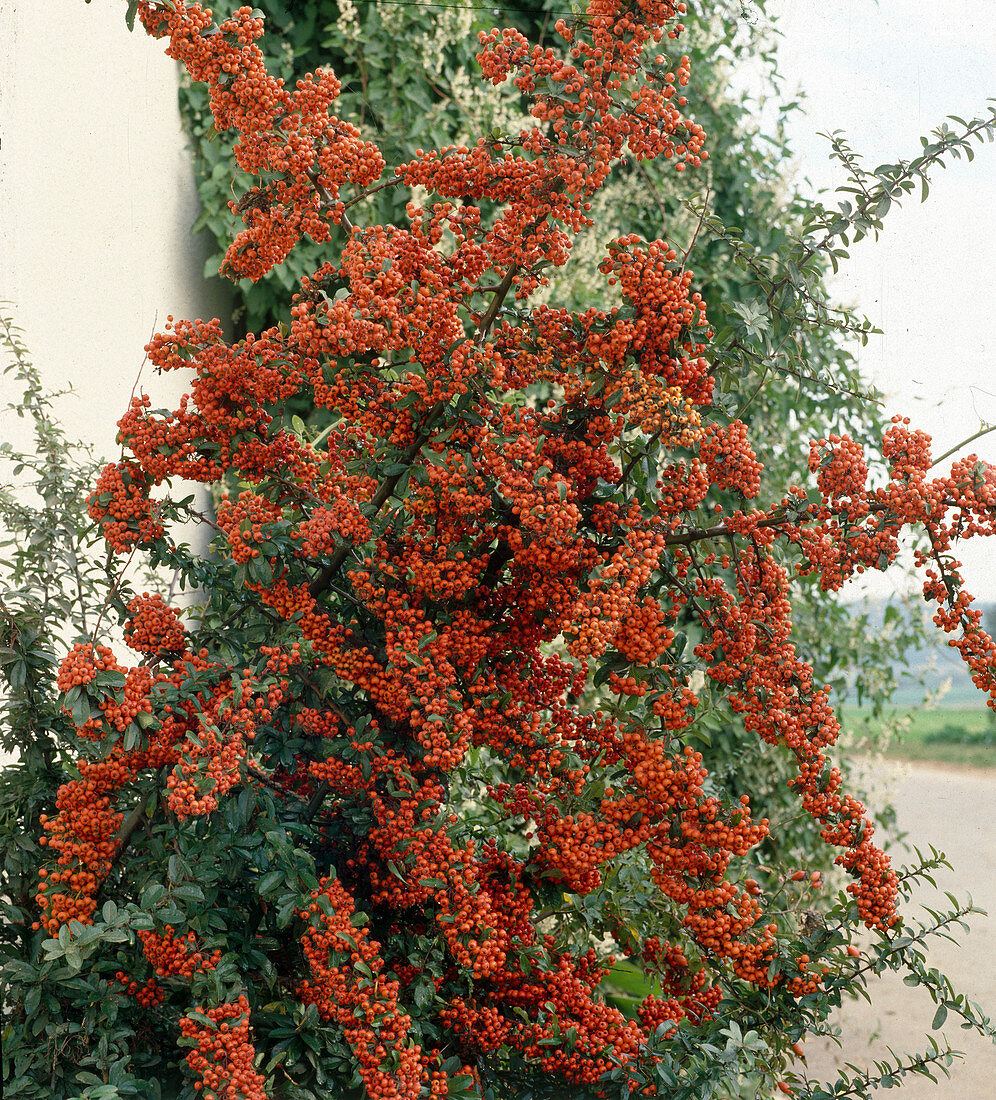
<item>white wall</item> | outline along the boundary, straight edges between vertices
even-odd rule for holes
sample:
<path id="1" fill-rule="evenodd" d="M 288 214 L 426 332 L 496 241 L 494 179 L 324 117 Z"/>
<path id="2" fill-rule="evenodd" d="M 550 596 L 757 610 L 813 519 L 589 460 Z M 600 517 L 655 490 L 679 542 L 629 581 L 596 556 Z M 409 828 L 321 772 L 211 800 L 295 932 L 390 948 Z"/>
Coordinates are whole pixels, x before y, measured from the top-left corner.
<path id="1" fill-rule="evenodd" d="M 208 285 L 202 277 L 206 244 L 189 233 L 199 207 L 177 106 L 178 64 L 164 55 L 164 44 L 148 38 L 138 23 L 133 34 L 125 28 L 125 0 L 46 0 L 42 3 L 0 0 L 0 300 L 8 301 L 35 363 L 53 388 L 72 385 L 78 396 L 64 399 L 59 409 L 70 436 L 91 440 L 99 457 L 116 458 L 115 422 L 124 411 L 144 357 L 143 346 L 167 317 L 227 317 L 223 284 Z M 156 406 L 174 406 L 186 383 L 177 374 L 156 377 L 147 364 L 141 380 Z M 0 433 L 18 443 L 15 423 L 0 422 Z M 12 382 L 0 376 L 4 397 L 11 397 Z"/>
<path id="2" fill-rule="evenodd" d="M 134 34 L 126 30 L 124 0 L 27 0 L 0 0 L 0 295 L 49 389 L 74 388 L 56 407 L 69 437 L 91 443 L 98 458 L 116 459 L 116 421 L 124 413 L 144 358 L 144 346 L 169 313 L 177 317 L 229 317 L 224 284 L 202 278 L 208 243 L 189 232 L 198 212 L 196 190 L 177 105 L 178 65 L 137 25 Z M 157 377 L 147 363 L 140 382 L 157 406 L 174 408 L 188 381 L 177 373 Z M 32 444 L 28 422 L 0 411 L 0 437 L 26 451 Z M 21 396 L 11 377 L 0 375 L 0 406 Z M 187 541 L 204 546 L 200 533 L 188 528 L 177 533 Z M 0 465 L 0 478 L 8 478 L 11 470 Z M 135 660 L 118 644 L 121 659 Z"/>

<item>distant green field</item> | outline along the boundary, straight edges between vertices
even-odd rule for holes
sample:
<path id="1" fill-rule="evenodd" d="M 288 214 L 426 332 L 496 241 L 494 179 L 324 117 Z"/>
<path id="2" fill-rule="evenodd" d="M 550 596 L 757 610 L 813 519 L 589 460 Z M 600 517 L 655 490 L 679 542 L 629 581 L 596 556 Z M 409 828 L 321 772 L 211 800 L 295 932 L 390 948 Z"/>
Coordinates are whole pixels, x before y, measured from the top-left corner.
<path id="1" fill-rule="evenodd" d="M 929 761 L 978 767 L 996 767 L 996 714 L 984 707 L 964 707 L 942 706 L 934 710 L 894 708 L 886 714 L 886 721 L 909 716 L 908 726 L 892 738 L 886 750 L 888 756 L 917 761 Z M 845 743 L 860 750 L 868 731 L 874 729 L 883 720 L 873 718 L 870 711 L 863 708 L 845 708 L 841 715 Z"/>

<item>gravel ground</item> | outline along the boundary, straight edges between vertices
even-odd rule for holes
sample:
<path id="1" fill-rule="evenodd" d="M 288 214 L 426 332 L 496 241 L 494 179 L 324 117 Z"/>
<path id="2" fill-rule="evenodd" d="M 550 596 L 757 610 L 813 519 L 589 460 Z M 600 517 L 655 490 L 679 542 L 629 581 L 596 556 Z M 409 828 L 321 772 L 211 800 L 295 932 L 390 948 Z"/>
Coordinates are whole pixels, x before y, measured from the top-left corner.
<path id="1" fill-rule="evenodd" d="M 908 916 L 926 918 L 919 906 L 945 911 L 948 907 L 945 890 L 961 901 L 968 898 L 991 915 L 970 917 L 971 932 L 959 935 L 958 945 L 935 937 L 930 943 L 927 965 L 940 970 L 990 1017 L 996 1018 L 996 827 L 993 820 L 996 807 L 996 771 L 958 770 L 923 764 L 889 764 L 885 785 L 896 807 L 898 828 L 909 833 L 904 843 L 926 852 L 930 844 L 946 854 L 954 869 L 935 873 L 936 891 L 926 883 L 917 891 L 906 910 Z M 924 990 L 904 985 L 899 975 L 889 972 L 870 981 L 871 1005 L 861 999 L 844 1003 L 834 1020 L 841 1028 L 842 1047 L 827 1039 L 811 1039 L 806 1045 L 807 1071 L 812 1081 L 833 1081 L 845 1061 L 869 1070 L 893 1048 L 898 1054 L 925 1050 L 935 1007 Z M 951 1014 L 941 1031 L 932 1033 L 943 1046 L 942 1032 L 951 1047 L 966 1054 L 954 1062 L 947 1080 L 941 1074 L 937 1086 L 926 1078 L 908 1075 L 904 1080 L 899 1100 L 992 1100 L 996 1095 L 996 1044 L 961 1028 Z M 904 853 L 891 849 L 894 865 L 913 861 Z"/>

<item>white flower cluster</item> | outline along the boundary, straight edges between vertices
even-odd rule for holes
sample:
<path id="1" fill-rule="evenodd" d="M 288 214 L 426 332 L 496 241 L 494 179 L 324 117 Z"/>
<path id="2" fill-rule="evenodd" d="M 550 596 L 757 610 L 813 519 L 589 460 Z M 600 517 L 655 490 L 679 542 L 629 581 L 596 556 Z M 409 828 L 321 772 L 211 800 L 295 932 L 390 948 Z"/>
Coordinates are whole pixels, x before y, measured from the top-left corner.
<path id="1" fill-rule="evenodd" d="M 335 25 L 336 29 L 346 40 L 355 41 L 359 39 L 361 32 L 359 7 L 350 0 L 337 0 L 340 15 Z"/>

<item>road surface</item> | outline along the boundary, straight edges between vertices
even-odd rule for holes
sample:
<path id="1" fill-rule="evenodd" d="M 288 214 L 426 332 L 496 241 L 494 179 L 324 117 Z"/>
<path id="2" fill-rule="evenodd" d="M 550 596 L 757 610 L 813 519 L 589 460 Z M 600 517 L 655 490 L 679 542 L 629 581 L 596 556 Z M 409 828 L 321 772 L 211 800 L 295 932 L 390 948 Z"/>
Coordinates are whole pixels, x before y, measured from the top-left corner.
<path id="1" fill-rule="evenodd" d="M 946 769 L 931 764 L 883 764 L 891 772 L 884 784 L 896 807 L 898 828 L 908 833 L 905 843 L 926 852 L 929 844 L 944 852 L 954 869 L 935 873 L 936 891 L 927 884 L 920 887 L 905 910 L 908 916 L 918 919 L 921 905 L 945 912 L 949 907 L 945 890 L 961 901 L 971 895 L 972 901 L 991 915 L 970 917 L 971 932 L 959 935 L 957 945 L 936 937 L 929 941 L 927 964 L 950 977 L 957 992 L 963 992 L 996 1021 L 996 771 Z M 996 1045 L 962 1028 L 952 1014 L 940 1032 L 929 1032 L 936 1007 L 924 990 L 903 985 L 901 977 L 891 971 L 870 981 L 871 1005 L 861 999 L 844 1003 L 834 1019 L 842 1028 L 842 1048 L 825 1039 L 811 1038 L 806 1045 L 808 1073 L 813 1081 L 831 1082 L 846 1061 L 867 1069 L 888 1056 L 887 1045 L 900 1054 L 927 1050 L 926 1033 L 932 1033 L 943 1047 L 942 1032 L 951 1047 L 965 1052 L 966 1058 L 953 1063 L 949 1080 L 938 1074 L 938 1085 L 925 1078 L 907 1074 L 897 1095 L 900 1100 L 992 1100 L 996 1095 Z M 894 865 L 913 862 L 913 857 L 891 848 Z"/>

